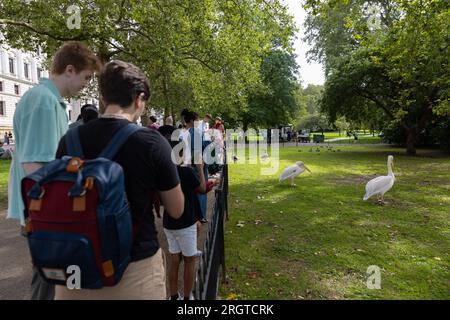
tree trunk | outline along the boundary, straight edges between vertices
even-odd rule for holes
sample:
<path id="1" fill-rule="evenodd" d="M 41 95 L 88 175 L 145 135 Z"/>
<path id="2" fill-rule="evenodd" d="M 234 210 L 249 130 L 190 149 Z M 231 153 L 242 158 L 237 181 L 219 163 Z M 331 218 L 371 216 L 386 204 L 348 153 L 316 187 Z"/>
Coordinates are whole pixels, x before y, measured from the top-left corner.
<path id="1" fill-rule="evenodd" d="M 168 85 L 167 80 L 165 74 L 163 77 L 163 94 L 165 102 L 164 111 L 164 119 L 169 116 L 170 110 L 171 112 L 170 103 L 168 89 Z"/>
<path id="2" fill-rule="evenodd" d="M 416 140 L 416 130 L 413 128 L 407 128 L 406 131 L 407 138 L 406 139 L 406 144 L 407 154 L 412 156 L 416 155 L 416 150 L 415 146 Z"/>
<path id="3" fill-rule="evenodd" d="M 101 44 L 97 55 L 103 67 L 104 66 L 111 60 L 111 53 L 105 48 L 107 48 L 105 44 Z M 105 112 L 105 107 L 102 102 L 100 98 L 99 101 L 99 113 L 102 114 Z M 97 72 L 96 76 L 97 80 L 97 83 L 99 83 L 99 75 Z M 98 90 L 99 96 L 100 94 L 100 90 Z"/>
<path id="4" fill-rule="evenodd" d="M 175 117 L 173 106 L 171 106 L 170 109 L 170 115 L 172 116 L 173 122 L 173 126 L 177 125 L 176 124 L 176 115 Z"/>
<path id="5" fill-rule="evenodd" d="M 245 144 L 248 144 L 249 142 L 247 134 L 248 127 L 248 123 L 244 122 L 243 124 L 243 128 L 245 140 Z"/>
<path id="6" fill-rule="evenodd" d="M 267 144 L 270 148 L 271 144 L 271 129 L 267 129 Z"/>
<path id="7" fill-rule="evenodd" d="M 149 119 L 149 115 L 148 117 L 147 113 L 145 113 L 141 115 L 141 122 L 142 126 L 146 127 L 148 125 Z"/>

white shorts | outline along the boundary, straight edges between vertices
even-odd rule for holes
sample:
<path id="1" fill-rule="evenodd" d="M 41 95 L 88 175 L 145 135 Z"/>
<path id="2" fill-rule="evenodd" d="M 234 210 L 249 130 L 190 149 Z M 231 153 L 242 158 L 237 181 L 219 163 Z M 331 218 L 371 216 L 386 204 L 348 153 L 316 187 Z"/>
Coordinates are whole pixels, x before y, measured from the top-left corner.
<path id="1" fill-rule="evenodd" d="M 201 251 L 197 251 L 197 224 L 194 224 L 189 227 L 181 229 L 175 230 L 168 229 L 164 228 L 164 232 L 168 241 L 169 249 L 170 254 L 177 254 L 181 252 L 183 256 L 188 257 L 192 257 L 201 255 Z"/>

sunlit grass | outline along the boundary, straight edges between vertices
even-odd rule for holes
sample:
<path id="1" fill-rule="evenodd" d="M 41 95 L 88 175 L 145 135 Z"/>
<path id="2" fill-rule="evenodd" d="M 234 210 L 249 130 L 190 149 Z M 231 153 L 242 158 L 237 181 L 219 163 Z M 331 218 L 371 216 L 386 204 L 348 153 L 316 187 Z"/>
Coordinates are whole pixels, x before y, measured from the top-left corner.
<path id="1" fill-rule="evenodd" d="M 239 164 L 230 164 L 230 177 L 229 220 L 226 225 L 226 260 L 228 283 L 222 286 L 221 294 L 224 298 L 233 292 L 240 299 L 445 299 L 449 299 L 450 275 L 449 253 L 450 243 L 450 157 L 437 154 L 432 151 L 419 151 L 418 157 L 407 157 L 403 149 L 388 148 L 381 146 L 335 146 L 333 151 L 323 148 L 309 152 L 310 147 L 294 148 L 281 148 L 280 153 L 280 166 L 276 176 L 260 176 L 261 165 Z M 397 180 L 392 190 L 386 195 L 387 206 L 378 206 L 372 198 L 367 202 L 363 201 L 365 183 L 373 177 L 387 174 L 386 161 L 389 154 L 394 154 Z M 287 183 L 278 183 L 278 176 L 282 169 L 299 160 L 304 161 L 314 173 L 304 173 L 296 179 L 297 187 L 292 187 Z M 371 290 L 367 288 L 367 268 L 372 264 L 381 267 L 382 290 Z M 237 226 L 239 221 L 244 227 Z"/>
<path id="2" fill-rule="evenodd" d="M 0 210 L 6 209 L 7 205 L 8 189 L 8 180 L 10 164 L 11 160 L 0 160 Z"/>

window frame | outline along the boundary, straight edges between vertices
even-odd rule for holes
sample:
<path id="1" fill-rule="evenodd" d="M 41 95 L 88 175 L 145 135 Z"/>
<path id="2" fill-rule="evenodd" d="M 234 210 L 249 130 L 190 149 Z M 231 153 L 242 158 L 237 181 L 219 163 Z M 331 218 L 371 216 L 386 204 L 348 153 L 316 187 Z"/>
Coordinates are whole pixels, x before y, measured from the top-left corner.
<path id="1" fill-rule="evenodd" d="M 6 117 L 6 102 L 2 100 L 0 100 L 0 117 Z"/>

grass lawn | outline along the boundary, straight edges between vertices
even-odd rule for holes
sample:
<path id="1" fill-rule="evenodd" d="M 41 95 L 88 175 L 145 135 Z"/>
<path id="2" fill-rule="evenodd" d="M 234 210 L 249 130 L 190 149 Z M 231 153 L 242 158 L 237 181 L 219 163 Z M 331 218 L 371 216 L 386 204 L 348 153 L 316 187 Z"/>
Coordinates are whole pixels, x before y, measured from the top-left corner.
<path id="1" fill-rule="evenodd" d="M 343 138 L 347 138 L 346 131 L 341 131 L 340 135 L 338 130 L 334 132 L 324 132 L 325 139 L 330 139 Z M 365 134 L 364 131 L 358 131 L 358 134 L 361 135 L 369 135 L 372 134 L 368 131 L 365 131 Z M 313 134 L 323 134 L 320 132 L 314 132 L 312 133 L 311 134 L 311 138 Z M 353 139 L 353 135 L 349 138 Z"/>
<path id="2" fill-rule="evenodd" d="M 431 151 L 419 151 L 417 157 L 407 157 L 404 150 L 380 146 L 361 146 L 340 146 L 340 152 L 309 152 L 310 147 L 280 149 L 280 167 L 276 176 L 260 176 L 260 165 L 240 164 L 230 164 L 230 175 L 229 220 L 226 224 L 225 243 L 228 283 L 221 285 L 220 294 L 223 299 L 236 295 L 237 299 L 450 299 L 450 156 L 439 155 Z M 376 176 L 387 174 L 386 160 L 389 153 L 395 156 L 396 185 L 386 194 L 387 205 L 379 207 L 372 198 L 367 202 L 362 200 L 365 190 L 365 183 Z M 288 182 L 278 184 L 278 175 L 286 167 L 301 159 L 312 170 L 312 174 L 306 172 L 296 178 L 297 187 L 291 187 Z M 381 290 L 367 289 L 367 267 L 375 265 L 381 269 Z"/>
<path id="3" fill-rule="evenodd" d="M 249 141 L 264 141 L 264 136 L 262 135 L 249 135 L 248 138 Z M 238 133 L 232 133 L 231 136 L 232 139 L 236 141 L 237 141 L 239 137 Z"/>
<path id="4" fill-rule="evenodd" d="M 4 210 L 7 208 L 8 194 L 8 180 L 10 164 L 11 160 L 0 160 L 0 210 Z"/>
<path id="5" fill-rule="evenodd" d="M 375 137 L 371 136 L 362 136 L 364 137 L 359 137 L 358 140 L 357 144 L 377 144 L 382 143 L 382 139 L 380 137 L 376 136 Z M 332 141 L 328 143 L 332 144 L 353 144 L 355 140 L 354 141 L 354 137 L 350 137 L 342 140 Z"/>

